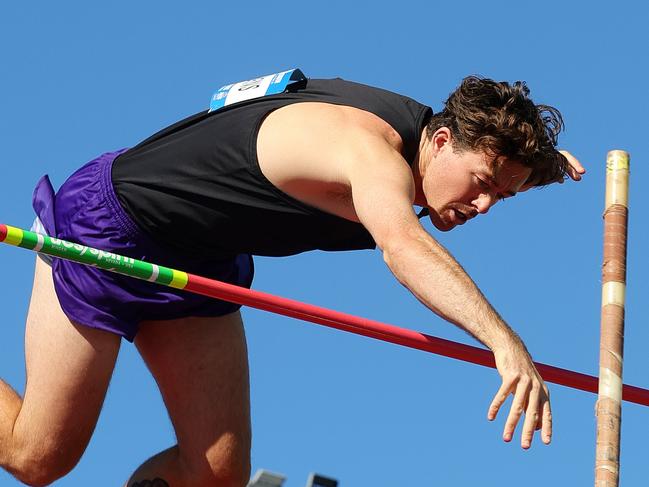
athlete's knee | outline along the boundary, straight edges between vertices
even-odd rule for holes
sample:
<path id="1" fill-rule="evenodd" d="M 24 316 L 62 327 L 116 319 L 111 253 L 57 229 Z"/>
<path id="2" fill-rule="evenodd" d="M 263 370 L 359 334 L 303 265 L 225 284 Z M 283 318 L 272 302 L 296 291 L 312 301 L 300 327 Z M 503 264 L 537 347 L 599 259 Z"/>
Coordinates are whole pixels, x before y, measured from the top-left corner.
<path id="1" fill-rule="evenodd" d="M 244 444 L 232 438 L 222 438 L 219 442 L 201 455 L 195 456 L 190 460 L 193 480 L 192 485 L 201 486 L 238 487 L 245 487 L 248 483 L 251 471 L 249 442 Z"/>
<path id="2" fill-rule="evenodd" d="M 60 441 L 47 441 L 30 442 L 14 448 L 11 465 L 7 465 L 7 470 L 22 482 L 30 486 L 46 486 L 69 473 L 77 464 L 83 452 L 83 447 L 72 447 L 61 442 Z"/>
<path id="3" fill-rule="evenodd" d="M 211 461 L 211 467 L 210 472 L 211 478 L 211 482 L 204 485 L 215 485 L 231 487 L 246 487 L 250 478 L 251 469 L 249 457 L 243 458 L 234 458 L 224 459 L 220 461 Z"/>

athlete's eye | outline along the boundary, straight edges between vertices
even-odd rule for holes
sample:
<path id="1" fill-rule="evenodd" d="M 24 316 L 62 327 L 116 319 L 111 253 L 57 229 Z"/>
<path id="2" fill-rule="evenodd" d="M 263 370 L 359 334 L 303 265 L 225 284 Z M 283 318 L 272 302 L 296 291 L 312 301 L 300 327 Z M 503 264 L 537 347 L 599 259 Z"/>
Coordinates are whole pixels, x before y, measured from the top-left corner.
<path id="1" fill-rule="evenodd" d="M 483 189 L 489 189 L 490 187 L 490 186 L 486 181 L 481 178 L 477 176 L 476 175 L 476 179 L 477 181 L 479 186 Z"/>

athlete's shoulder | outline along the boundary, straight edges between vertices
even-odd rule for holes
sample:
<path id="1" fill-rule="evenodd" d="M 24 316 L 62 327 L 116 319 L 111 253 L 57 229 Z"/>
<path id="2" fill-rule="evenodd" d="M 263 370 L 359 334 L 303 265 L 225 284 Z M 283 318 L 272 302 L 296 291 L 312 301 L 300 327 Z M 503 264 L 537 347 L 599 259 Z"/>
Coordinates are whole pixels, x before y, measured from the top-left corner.
<path id="1" fill-rule="evenodd" d="M 308 78 L 306 84 L 306 89 L 321 89 L 326 88 L 352 92 L 361 92 L 374 93 L 378 95 L 390 96 L 397 97 L 417 103 L 425 106 L 424 104 L 419 102 L 413 98 L 404 94 L 371 84 L 367 84 L 356 81 L 352 81 L 339 77 L 333 78 Z"/>

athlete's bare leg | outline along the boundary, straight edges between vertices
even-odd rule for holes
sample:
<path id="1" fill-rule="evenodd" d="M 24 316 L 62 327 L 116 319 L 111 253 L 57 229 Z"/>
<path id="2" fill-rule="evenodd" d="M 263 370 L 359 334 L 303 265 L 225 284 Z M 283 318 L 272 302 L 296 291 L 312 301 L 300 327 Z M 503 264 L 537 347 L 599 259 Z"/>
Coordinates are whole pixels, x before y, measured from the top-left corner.
<path id="1" fill-rule="evenodd" d="M 135 343 L 157 382 L 176 433 L 177 444 L 149 459 L 127 480 L 126 487 L 156 486 L 187 487 L 217 486 L 222 487 L 245 487 L 250 477 L 250 446 L 249 383 L 246 340 L 239 312 L 217 318 L 192 318 L 142 323 Z"/>
<path id="2" fill-rule="evenodd" d="M 119 336 L 72 323 L 61 310 L 53 287 L 51 269 L 41 259 L 37 260 L 32 296 L 27 319 L 25 345 L 27 379 L 24 400 L 0 379 L 0 465 L 28 485 L 46 485 L 69 472 L 77 463 L 88 443 L 96 424 L 114 366 L 121 340 Z"/>

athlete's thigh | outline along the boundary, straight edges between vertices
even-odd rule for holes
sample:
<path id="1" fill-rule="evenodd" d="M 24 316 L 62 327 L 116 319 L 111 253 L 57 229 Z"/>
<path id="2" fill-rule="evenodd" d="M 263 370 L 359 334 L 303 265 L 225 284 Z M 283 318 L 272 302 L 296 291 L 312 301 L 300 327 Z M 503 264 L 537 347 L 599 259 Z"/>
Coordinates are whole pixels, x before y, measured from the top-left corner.
<path id="1" fill-rule="evenodd" d="M 175 320 L 142 322 L 135 343 L 157 382 L 171 418 L 176 434 L 180 451 L 185 460 L 206 459 L 211 462 L 216 458 L 227 462 L 248 463 L 250 446 L 249 380 L 246 339 L 239 311 L 225 316 L 213 318 L 194 317 Z"/>
<path id="2" fill-rule="evenodd" d="M 65 454 L 71 457 L 80 456 L 87 444 L 94 429 L 112 373 L 120 344 L 120 336 L 75 324 L 69 320 L 60 307 L 53 285 L 51 268 L 39 259 L 37 259 L 32 295 L 27 319 L 25 345 L 27 381 L 23 404 L 15 424 L 14 437 L 27 449 L 40 448 L 46 450 L 53 448 L 67 448 Z"/>

